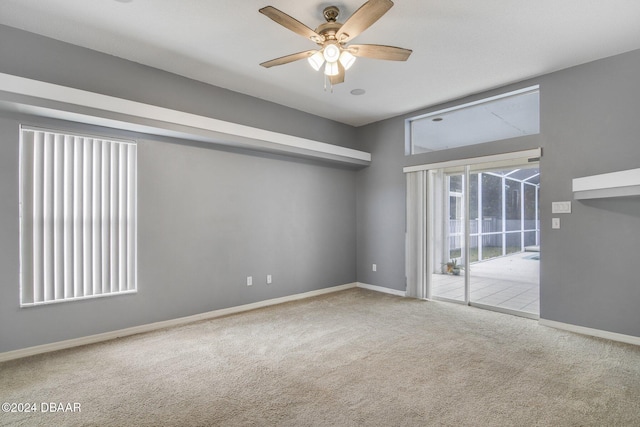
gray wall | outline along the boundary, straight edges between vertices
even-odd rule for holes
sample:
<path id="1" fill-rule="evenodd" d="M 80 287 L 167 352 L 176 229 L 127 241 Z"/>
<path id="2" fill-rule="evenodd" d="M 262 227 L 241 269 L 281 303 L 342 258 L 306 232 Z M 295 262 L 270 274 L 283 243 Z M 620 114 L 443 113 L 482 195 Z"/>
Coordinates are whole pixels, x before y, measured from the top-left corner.
<path id="1" fill-rule="evenodd" d="M 638 245 L 640 241 L 640 199 L 614 199 L 585 202 L 573 201 L 573 213 L 562 215 L 562 229 L 551 230 L 551 202 L 572 200 L 571 178 L 640 167 L 640 121 L 637 116 L 640 109 L 640 50 L 628 53 L 586 64 L 360 128 L 358 132 L 360 149 L 372 152 L 372 166 L 358 173 L 358 281 L 400 290 L 405 290 L 404 260 L 405 202 L 403 166 L 422 164 L 539 147 L 544 148 L 541 163 L 541 217 L 542 223 L 541 282 L 541 318 L 640 337 L 640 282 L 635 266 L 640 264 Z M 404 153 L 404 118 L 540 83 L 541 99 L 541 131 L 539 135 L 407 157 Z M 371 263 L 378 263 L 378 272 L 371 272 Z"/>
<path id="2" fill-rule="evenodd" d="M 118 329 L 357 281 L 404 291 L 405 166 L 542 147 L 542 238 L 541 293 L 542 318 L 640 337 L 640 284 L 634 267 L 639 263 L 636 237 L 640 231 L 640 203 L 639 199 L 573 202 L 573 213 L 562 217 L 562 230 L 550 230 L 550 202 L 571 199 L 571 178 L 637 167 L 640 157 L 638 110 L 640 106 L 640 50 L 537 78 L 356 129 L 261 100 L 203 84 L 106 55 L 6 27 L 0 26 L 0 72 L 23 76 L 372 152 L 372 166 L 357 172 L 319 163 L 105 129 L 2 113 L 0 121 L 0 352 Z M 20 123 L 137 138 L 139 142 L 139 290 L 138 294 L 23 309 L 18 309 L 17 137 Z M 409 157 L 404 156 L 404 118 L 523 87 L 540 83 L 542 130 L 540 135 Z M 254 275 L 254 287 L 244 285 L 247 275 Z M 264 284 L 265 274 L 273 274 L 274 284 Z M 375 262 L 379 271 L 370 271 Z"/>
<path id="3" fill-rule="evenodd" d="M 219 147 L 213 145 L 131 133 L 3 112 L 0 117 L 0 352 L 69 339 L 350 283 L 356 281 L 356 171 L 318 162 Z M 138 140 L 138 294 L 19 309 L 18 208 L 18 139 L 20 123 Z M 0 27 L 0 71 L 135 100 L 345 146 L 355 145 L 355 129 L 278 105 L 202 84 L 115 58 L 5 27 Z M 246 287 L 246 276 L 253 276 L 254 286 Z M 273 284 L 266 285 L 266 274 L 273 275 Z"/>

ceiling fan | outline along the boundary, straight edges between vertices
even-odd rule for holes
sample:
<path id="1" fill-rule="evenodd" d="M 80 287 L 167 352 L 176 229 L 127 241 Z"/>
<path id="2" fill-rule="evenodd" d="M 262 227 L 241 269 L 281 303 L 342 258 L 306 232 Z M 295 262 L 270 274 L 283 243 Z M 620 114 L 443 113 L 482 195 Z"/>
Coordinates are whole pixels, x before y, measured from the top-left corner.
<path id="1" fill-rule="evenodd" d="M 329 6 L 324 9 L 323 14 L 327 22 L 320 25 L 314 30 L 283 12 L 271 6 L 263 7 L 258 11 L 286 28 L 316 43 L 321 48 L 296 53 L 261 63 L 260 65 L 266 68 L 289 63 L 306 58 L 312 67 L 318 72 L 324 64 L 324 72 L 332 86 L 344 82 L 345 76 L 345 71 L 351 67 L 355 61 L 356 57 L 364 57 L 376 59 L 400 61 L 406 61 L 413 50 L 390 46 L 370 44 L 347 44 L 383 16 L 393 5 L 392 0 L 368 0 L 343 23 L 337 22 L 339 10 L 336 6 Z"/>

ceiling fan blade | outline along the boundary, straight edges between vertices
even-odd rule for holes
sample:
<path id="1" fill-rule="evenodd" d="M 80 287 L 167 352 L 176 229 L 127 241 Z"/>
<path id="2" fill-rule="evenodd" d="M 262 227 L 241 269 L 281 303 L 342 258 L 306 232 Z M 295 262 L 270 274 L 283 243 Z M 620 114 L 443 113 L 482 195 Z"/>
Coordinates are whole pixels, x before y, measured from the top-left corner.
<path id="1" fill-rule="evenodd" d="M 338 68 L 339 72 L 337 75 L 333 76 L 329 76 L 330 81 L 332 85 L 337 85 L 335 84 L 343 83 L 345 79 L 345 69 L 339 61 L 338 63 Z"/>
<path id="2" fill-rule="evenodd" d="M 393 5 L 392 0 L 370 0 L 365 3 L 349 17 L 340 29 L 336 39 L 341 43 L 344 43 L 354 38 L 368 28 L 387 12 Z"/>
<path id="3" fill-rule="evenodd" d="M 316 50 L 307 50 L 309 51 L 300 52 L 288 55 L 281 57 L 268 61 L 261 63 L 260 65 L 266 68 L 269 68 L 275 66 L 282 65 L 303 59 L 308 58 L 318 51 Z"/>
<path id="4" fill-rule="evenodd" d="M 260 9 L 258 11 L 284 27 L 316 43 L 320 43 L 324 41 L 324 37 L 317 33 L 307 26 L 294 18 L 283 12 L 271 6 L 267 6 Z"/>
<path id="5" fill-rule="evenodd" d="M 364 57 L 383 60 L 406 61 L 412 53 L 413 50 L 390 46 L 367 44 L 361 45 L 351 45 L 347 47 L 350 53 L 357 57 Z"/>

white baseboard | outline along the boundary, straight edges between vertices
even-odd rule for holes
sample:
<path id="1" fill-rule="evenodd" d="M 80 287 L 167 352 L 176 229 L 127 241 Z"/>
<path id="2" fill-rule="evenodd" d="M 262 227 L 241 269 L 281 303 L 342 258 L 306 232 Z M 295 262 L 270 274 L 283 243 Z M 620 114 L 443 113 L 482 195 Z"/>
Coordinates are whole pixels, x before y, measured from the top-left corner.
<path id="1" fill-rule="evenodd" d="M 636 345 L 640 345 L 640 337 L 617 333 L 596 329 L 570 324 L 544 319 L 540 319 L 538 324 L 545 326 L 591 336 Z"/>
<path id="2" fill-rule="evenodd" d="M 403 297 L 405 297 L 407 292 L 394 289 L 379 286 L 373 285 L 357 282 L 356 285 L 357 287 L 374 291 Z"/>
<path id="3" fill-rule="evenodd" d="M 267 300 L 198 314 L 169 320 L 152 323 L 119 330 L 47 344 L 41 345 L 0 353 L 0 362 L 16 359 L 69 348 L 96 343 L 170 327 L 178 326 L 190 323 L 229 315 L 307 298 L 354 288 L 360 284 L 354 282 L 347 284 Z"/>

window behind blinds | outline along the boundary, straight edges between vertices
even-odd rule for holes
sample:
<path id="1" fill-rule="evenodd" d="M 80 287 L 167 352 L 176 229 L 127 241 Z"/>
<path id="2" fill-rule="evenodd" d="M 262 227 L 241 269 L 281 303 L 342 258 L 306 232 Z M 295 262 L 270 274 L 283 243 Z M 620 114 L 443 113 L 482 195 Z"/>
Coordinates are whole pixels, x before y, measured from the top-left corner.
<path id="1" fill-rule="evenodd" d="M 133 292 L 136 288 L 136 143 L 129 141 L 118 141 L 63 133 L 34 128 L 22 127 L 20 145 L 20 220 L 21 254 L 20 288 L 21 306 L 27 306 Z"/>

